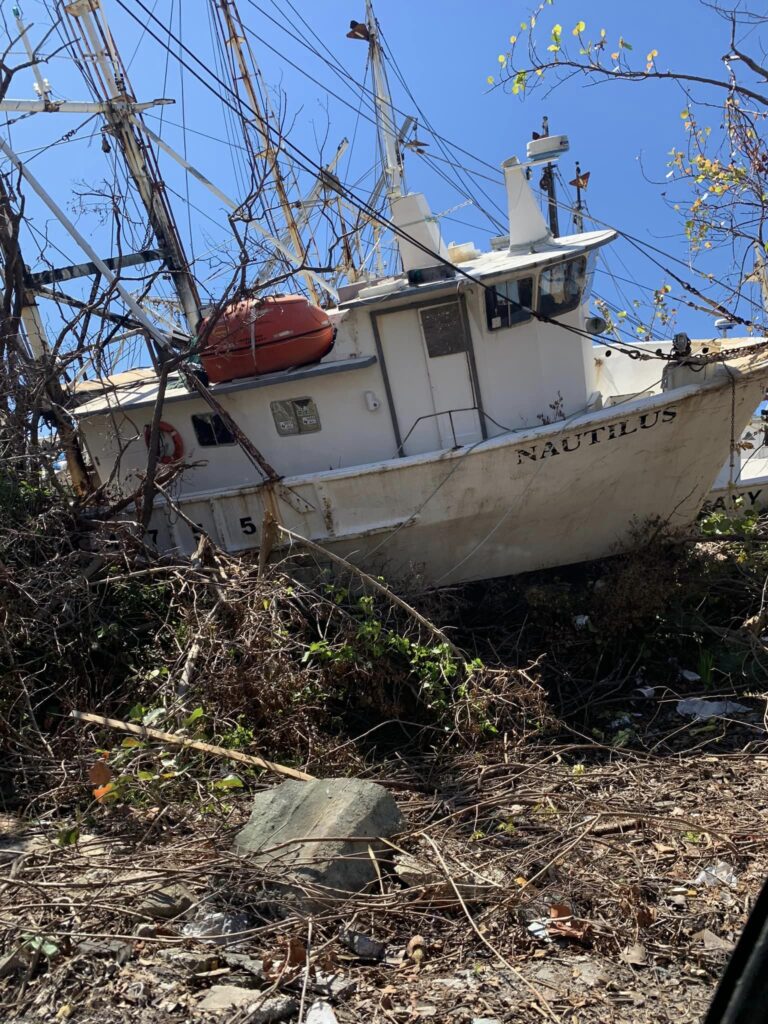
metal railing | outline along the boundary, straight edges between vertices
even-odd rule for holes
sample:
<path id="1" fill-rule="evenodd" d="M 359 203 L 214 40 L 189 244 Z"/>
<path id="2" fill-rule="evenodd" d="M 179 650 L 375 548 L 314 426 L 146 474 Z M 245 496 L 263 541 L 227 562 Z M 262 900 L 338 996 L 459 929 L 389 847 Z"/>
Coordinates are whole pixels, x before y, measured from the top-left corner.
<path id="1" fill-rule="evenodd" d="M 423 421 L 448 415 L 453 441 L 453 449 L 462 447 L 457 438 L 453 415 L 468 412 L 476 412 L 486 426 L 485 432 L 487 436 L 487 422 L 491 423 L 503 432 L 508 432 L 509 428 L 499 423 L 478 406 L 473 406 L 430 413 L 418 417 L 414 422 L 396 450 L 396 456 L 404 456 L 404 449 L 407 442 L 419 424 Z"/>

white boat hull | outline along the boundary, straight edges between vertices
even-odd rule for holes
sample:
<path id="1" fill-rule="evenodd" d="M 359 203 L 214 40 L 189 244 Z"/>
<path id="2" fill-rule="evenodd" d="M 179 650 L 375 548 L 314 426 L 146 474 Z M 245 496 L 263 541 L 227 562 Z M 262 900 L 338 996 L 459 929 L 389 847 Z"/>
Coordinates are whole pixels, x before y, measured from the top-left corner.
<path id="1" fill-rule="evenodd" d="M 188 495 L 178 501 L 183 513 L 229 552 L 259 548 L 264 513 L 270 512 L 288 528 L 344 556 L 369 571 L 429 587 L 519 573 L 604 557 L 632 546 L 645 522 L 661 520 L 674 530 L 694 521 L 732 445 L 749 421 L 768 376 L 768 365 L 747 356 L 724 367 L 710 367 L 708 380 L 524 432 L 507 434 L 472 446 L 428 456 L 421 455 L 361 467 L 289 478 L 274 486 L 247 486 L 234 491 Z M 171 509 L 156 508 L 152 524 L 159 547 L 191 550 L 196 534 Z"/>

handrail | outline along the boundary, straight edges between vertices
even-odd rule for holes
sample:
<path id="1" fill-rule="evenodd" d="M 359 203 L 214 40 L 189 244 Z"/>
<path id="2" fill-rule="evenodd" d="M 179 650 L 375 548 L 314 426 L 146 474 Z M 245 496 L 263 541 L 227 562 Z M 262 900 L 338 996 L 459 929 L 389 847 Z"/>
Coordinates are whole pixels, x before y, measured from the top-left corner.
<path id="1" fill-rule="evenodd" d="M 453 413 L 476 412 L 487 422 L 489 421 L 503 432 L 509 432 L 509 428 L 501 424 L 485 412 L 480 406 L 474 406 L 445 410 L 422 415 L 416 419 L 396 450 L 396 456 L 405 456 L 404 447 L 409 438 L 421 421 L 448 415 L 454 442 L 453 449 L 462 447 L 457 440 L 453 417 Z"/>

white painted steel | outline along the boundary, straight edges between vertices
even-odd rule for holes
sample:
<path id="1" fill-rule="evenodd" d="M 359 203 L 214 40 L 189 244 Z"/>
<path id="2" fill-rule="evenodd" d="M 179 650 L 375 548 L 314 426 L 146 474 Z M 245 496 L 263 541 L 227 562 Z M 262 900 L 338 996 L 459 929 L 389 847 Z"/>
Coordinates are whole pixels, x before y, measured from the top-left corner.
<path id="1" fill-rule="evenodd" d="M 300 514 L 279 499 L 278 511 L 286 526 L 391 579 L 418 580 L 421 586 L 443 585 L 529 571 L 606 556 L 630 546 L 645 520 L 661 518 L 674 528 L 692 523 L 731 444 L 727 424 L 733 407 L 738 434 L 749 420 L 768 376 L 768 362 L 731 378 L 722 368 L 702 387 L 692 384 L 653 397 L 516 434 L 509 434 L 460 450 L 384 462 L 355 469 L 287 478 L 282 484 L 313 506 Z M 258 547 L 261 520 L 269 503 L 266 489 L 246 487 L 237 492 L 188 495 L 181 500 L 183 511 L 230 551 Z M 173 525 L 177 544 L 189 552 L 195 543 L 190 529 L 178 521 Z M 227 536 L 220 535 L 210 509 L 211 500 L 220 503 Z M 158 507 L 151 528 L 167 532 L 167 513 Z"/>

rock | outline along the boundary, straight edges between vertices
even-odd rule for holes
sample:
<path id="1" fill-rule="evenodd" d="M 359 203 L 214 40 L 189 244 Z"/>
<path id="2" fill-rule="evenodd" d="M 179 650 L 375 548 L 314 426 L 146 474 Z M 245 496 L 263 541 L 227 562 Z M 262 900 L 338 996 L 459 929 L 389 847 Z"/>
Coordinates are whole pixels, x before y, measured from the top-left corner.
<path id="1" fill-rule="evenodd" d="M 378 875 L 368 849 L 382 856 L 387 851 L 375 838 L 392 836 L 403 828 L 403 819 L 393 798 L 384 788 L 372 782 L 341 778 L 309 782 L 287 781 L 272 789 L 255 794 L 250 820 L 235 838 L 235 850 L 269 875 L 268 889 L 291 894 L 305 911 L 310 912 L 333 900 L 364 890 L 378 881 Z M 303 889 L 304 885 L 312 889 L 308 894 Z"/>
<path id="2" fill-rule="evenodd" d="M 386 951 L 386 943 L 371 938 L 367 935 L 349 930 L 341 930 L 339 934 L 340 942 L 362 959 L 374 961 L 381 959 Z"/>
<path id="3" fill-rule="evenodd" d="M 134 932 L 134 936 L 141 938 L 154 938 L 157 934 L 157 927 L 153 924 L 148 922 L 144 922 L 137 927 Z"/>
<path id="4" fill-rule="evenodd" d="M 338 1024 L 338 1019 L 330 1003 L 323 1000 L 316 1000 L 310 1008 L 306 1018 L 306 1024 Z"/>
<path id="5" fill-rule="evenodd" d="M 110 957 L 115 959 L 119 965 L 123 965 L 131 960 L 135 954 L 133 943 L 123 941 L 116 939 L 101 939 L 97 940 L 85 940 L 78 943 L 76 947 L 77 953 L 82 956 L 93 957 Z"/>
<path id="6" fill-rule="evenodd" d="M 632 966 L 646 966 L 648 962 L 646 949 L 641 943 L 636 943 L 626 947 L 620 955 L 620 958 L 623 962 Z"/>
<path id="7" fill-rule="evenodd" d="M 241 953 L 226 951 L 223 955 L 226 962 L 229 966 L 249 973 L 261 981 L 266 981 L 266 975 L 264 969 L 263 961 Z"/>
<path id="8" fill-rule="evenodd" d="M 357 990 L 357 982 L 338 973 L 331 973 L 317 969 L 315 973 L 315 981 L 313 987 L 315 991 L 334 1000 L 339 1001 L 347 998 Z"/>
<path id="9" fill-rule="evenodd" d="M 13 952 L 0 958 L 0 978 L 12 975 L 26 966 L 24 962 L 17 952 Z"/>
<path id="10" fill-rule="evenodd" d="M 166 962 L 176 975 L 180 976 L 182 972 L 186 975 L 193 975 L 205 973 L 217 969 L 220 965 L 220 959 L 217 953 L 211 953 L 187 951 L 174 948 L 161 948 L 154 952 L 154 956 Z"/>
<path id="11" fill-rule="evenodd" d="M 298 1002 L 292 997 L 281 995 L 264 998 L 258 990 L 229 985 L 215 985 L 210 988 L 205 996 L 198 1004 L 199 1009 L 211 1012 L 224 1011 L 248 1007 L 248 1024 L 269 1024 L 287 1019 L 295 1014 L 298 1009 Z"/>
<path id="12" fill-rule="evenodd" d="M 246 931 L 253 926 L 253 921 L 246 913 L 238 913 L 230 914 L 218 911 L 213 911 L 200 907 L 194 917 L 182 927 L 182 934 L 188 937 L 197 938 L 214 944 L 225 945 L 242 941 L 242 933 Z"/>
<path id="13" fill-rule="evenodd" d="M 258 990 L 244 988 L 232 985 L 213 985 L 198 1004 L 200 1009 L 211 1011 L 226 1010 L 248 1006 L 257 1002 L 260 994 Z"/>
<path id="14" fill-rule="evenodd" d="M 136 911 L 139 915 L 156 919 L 169 920 L 177 917 L 189 909 L 195 902 L 195 898 L 183 885 L 174 883 L 141 894 Z"/>
<path id="15" fill-rule="evenodd" d="M 395 859 L 395 872 L 402 882 L 410 888 L 418 890 L 417 897 L 421 900 L 439 905 L 453 905 L 458 903 L 457 890 L 464 902 L 472 902 L 490 894 L 494 889 L 502 887 L 495 881 L 475 873 L 471 868 L 463 866 L 454 870 L 451 864 L 452 882 L 447 879 L 443 870 L 414 855 L 406 853 L 398 855 Z"/>

